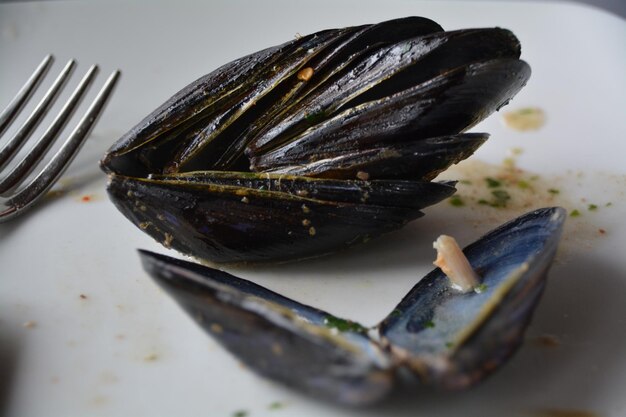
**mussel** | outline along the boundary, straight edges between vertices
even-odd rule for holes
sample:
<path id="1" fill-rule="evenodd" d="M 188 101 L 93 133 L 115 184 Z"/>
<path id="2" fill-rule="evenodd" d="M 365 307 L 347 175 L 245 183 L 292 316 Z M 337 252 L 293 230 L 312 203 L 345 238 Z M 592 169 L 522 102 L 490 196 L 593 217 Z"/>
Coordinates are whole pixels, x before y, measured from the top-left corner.
<path id="1" fill-rule="evenodd" d="M 421 209 L 454 194 L 454 182 L 432 182 L 439 172 L 471 155 L 487 138 L 488 134 L 464 132 L 509 101 L 526 84 L 531 68 L 520 59 L 520 43 L 509 30 L 497 28 L 444 31 L 436 22 L 420 17 L 408 17 L 375 24 L 325 30 L 247 55 L 223 66 L 187 86 L 134 127 L 109 149 L 100 164 L 109 175 L 108 193 L 116 206 L 127 218 L 158 241 L 188 255 L 217 262 L 281 261 L 322 255 L 398 228 L 422 215 Z"/>
<path id="2" fill-rule="evenodd" d="M 458 292 L 439 269 L 435 269 L 418 282 L 391 313 L 377 326 L 368 328 L 351 321 L 338 318 L 318 309 L 297 302 L 253 283 L 215 269 L 141 250 L 144 268 L 156 281 L 199 325 L 248 367 L 259 374 L 324 399 L 345 404 L 360 405 L 376 402 L 386 397 L 395 385 L 406 380 L 441 389 L 463 389 L 472 386 L 503 364 L 517 349 L 545 286 L 547 272 L 557 249 L 566 212 L 562 208 L 543 208 L 526 214 L 490 232 L 463 250 L 471 265 L 481 278 L 480 291 Z"/>

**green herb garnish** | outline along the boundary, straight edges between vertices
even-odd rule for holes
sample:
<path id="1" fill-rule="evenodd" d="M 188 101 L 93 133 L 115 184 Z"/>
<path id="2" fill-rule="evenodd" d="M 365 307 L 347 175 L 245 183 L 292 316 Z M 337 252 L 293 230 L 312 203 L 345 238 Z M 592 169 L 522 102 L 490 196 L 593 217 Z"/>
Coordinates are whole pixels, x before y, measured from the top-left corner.
<path id="1" fill-rule="evenodd" d="M 501 181 L 495 179 L 490 177 L 486 177 L 485 180 L 489 188 L 496 188 L 502 186 L 502 185 Z"/>
<path id="2" fill-rule="evenodd" d="M 520 180 L 517 182 L 517 186 L 521 189 L 526 189 L 530 188 L 530 183 L 524 180 Z"/>
<path id="3" fill-rule="evenodd" d="M 589 204 L 588 206 L 588 210 L 591 211 L 596 211 L 598 208 L 598 206 L 594 204 Z"/>
<path id="4" fill-rule="evenodd" d="M 426 321 L 428 322 L 424 323 L 424 327 L 427 328 L 434 328 L 435 326 L 434 322 L 432 321 Z"/>
<path id="5" fill-rule="evenodd" d="M 612 206 L 613 203 L 611 202 L 607 202 L 605 205 L 605 207 L 609 207 Z"/>
<path id="6" fill-rule="evenodd" d="M 268 409 L 272 410 L 276 410 L 280 409 L 284 407 L 284 404 L 278 401 L 274 401 L 276 402 L 272 402 L 268 407 Z"/>
<path id="7" fill-rule="evenodd" d="M 450 197 L 449 201 L 451 205 L 457 207 L 461 207 L 465 205 L 464 201 L 462 200 L 460 196 L 455 196 L 457 195 Z"/>
<path id="8" fill-rule="evenodd" d="M 232 417 L 244 417 L 248 416 L 248 411 L 244 410 L 237 410 L 239 411 L 235 411 L 232 415 Z"/>
<path id="9" fill-rule="evenodd" d="M 511 198 L 511 197 L 508 192 L 507 192 L 503 190 L 493 190 L 492 194 L 494 198 L 491 204 L 492 207 L 506 207 L 507 203 Z"/>
<path id="10" fill-rule="evenodd" d="M 482 293 L 486 291 L 488 287 L 487 286 L 485 283 L 482 283 L 480 284 L 474 288 L 474 291 L 477 293 Z"/>
<path id="11" fill-rule="evenodd" d="M 324 318 L 324 325 L 329 328 L 334 328 L 342 332 L 346 332 L 347 331 L 363 333 L 367 332 L 366 328 L 358 323 L 348 320 L 338 318 L 334 316 L 329 315 Z"/>
<path id="12" fill-rule="evenodd" d="M 556 195 L 560 193 L 560 190 L 552 188 L 548 189 L 548 191 L 550 194 Z"/>
<path id="13" fill-rule="evenodd" d="M 573 217 L 579 217 L 581 214 L 579 210 L 577 209 L 575 209 L 571 211 L 570 216 Z"/>

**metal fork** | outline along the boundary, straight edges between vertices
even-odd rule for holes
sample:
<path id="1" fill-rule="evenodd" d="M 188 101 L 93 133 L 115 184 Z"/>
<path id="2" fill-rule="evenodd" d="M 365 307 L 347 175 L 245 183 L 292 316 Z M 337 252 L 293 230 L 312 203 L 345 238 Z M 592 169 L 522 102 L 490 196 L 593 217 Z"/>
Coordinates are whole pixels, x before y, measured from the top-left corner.
<path id="1" fill-rule="evenodd" d="M 99 69 L 96 65 L 91 66 L 51 124 L 40 138 L 10 172 L 3 176 L 2 171 L 15 157 L 49 110 L 75 66 L 75 61 L 70 59 L 46 93 L 16 133 L 0 149 L 0 223 L 18 216 L 44 196 L 69 165 L 79 151 L 103 110 L 120 75 L 119 69 L 112 73 L 75 128 L 57 152 L 32 180 L 24 186 L 20 186 L 43 158 L 78 106 Z M 52 55 L 47 55 L 0 116 L 0 138 L 18 114 L 46 74 L 53 60 Z"/>

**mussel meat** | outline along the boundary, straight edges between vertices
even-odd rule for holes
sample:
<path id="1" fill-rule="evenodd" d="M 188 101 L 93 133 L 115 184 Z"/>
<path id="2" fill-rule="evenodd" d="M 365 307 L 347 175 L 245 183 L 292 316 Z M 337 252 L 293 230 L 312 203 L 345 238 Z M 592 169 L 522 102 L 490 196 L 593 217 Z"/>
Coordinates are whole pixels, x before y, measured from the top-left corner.
<path id="1" fill-rule="evenodd" d="M 215 269 L 141 250 L 144 268 L 156 281 L 207 332 L 251 369 L 261 375 L 330 401 L 354 405 L 373 403 L 384 398 L 403 377 L 410 376 L 413 382 L 444 389 L 463 389 L 473 385 L 495 370 L 513 354 L 519 345 L 546 283 L 546 275 L 557 248 L 565 216 L 563 208 L 546 208 L 533 211 L 494 230 L 466 248 L 464 252 L 473 268 L 482 278 L 481 291 L 464 293 L 457 291 L 438 268 L 434 270 L 417 283 L 392 312 L 378 325 L 369 329 L 357 323 L 335 317 L 323 311 L 294 301 L 253 283 Z"/>
<path id="2" fill-rule="evenodd" d="M 375 24 L 325 30 L 247 55 L 223 66 L 187 86 L 135 126 L 107 151 L 101 165 L 109 175 L 108 193 L 116 206 L 127 218 L 158 241 L 185 254 L 217 262 L 281 261 L 322 255 L 398 228 L 422 215 L 421 209 L 454 194 L 454 183 L 431 181 L 439 172 L 471 155 L 487 138 L 488 134 L 464 132 L 509 101 L 525 85 L 531 68 L 520 59 L 520 43 L 509 30 L 497 28 L 444 31 L 436 22 L 420 17 L 408 17 Z"/>

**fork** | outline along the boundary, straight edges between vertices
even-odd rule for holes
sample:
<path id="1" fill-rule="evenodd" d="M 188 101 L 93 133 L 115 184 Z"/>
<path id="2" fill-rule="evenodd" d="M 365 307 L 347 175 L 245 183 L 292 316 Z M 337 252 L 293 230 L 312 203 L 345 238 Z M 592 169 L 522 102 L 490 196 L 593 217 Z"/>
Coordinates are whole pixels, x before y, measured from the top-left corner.
<path id="1" fill-rule="evenodd" d="M 4 177 L 0 175 L 0 223 L 14 218 L 32 206 L 45 195 L 67 168 L 78 152 L 100 116 L 108 100 L 120 75 L 120 71 L 116 70 L 111 74 L 70 135 L 52 158 L 27 185 L 20 187 L 43 158 L 77 108 L 97 73 L 98 69 L 97 65 L 92 65 L 48 128 L 19 162 Z M 19 150 L 23 147 L 55 101 L 77 63 L 71 59 L 62 70 L 46 93 L 10 140 L 0 150 L 0 174 L 8 164 L 14 160 Z M 53 60 L 52 55 L 47 55 L 0 116 L 0 138 L 23 107 L 46 74 Z"/>

